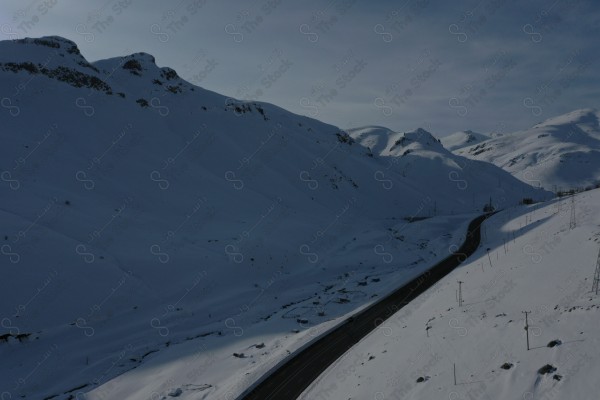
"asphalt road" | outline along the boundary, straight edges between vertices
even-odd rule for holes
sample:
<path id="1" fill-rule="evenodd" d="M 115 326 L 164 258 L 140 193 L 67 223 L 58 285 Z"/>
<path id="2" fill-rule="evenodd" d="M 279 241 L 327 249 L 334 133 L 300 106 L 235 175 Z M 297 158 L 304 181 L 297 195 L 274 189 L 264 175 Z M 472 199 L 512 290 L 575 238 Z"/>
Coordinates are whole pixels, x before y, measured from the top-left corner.
<path id="1" fill-rule="evenodd" d="M 302 392 L 324 371 L 350 348 L 392 315 L 453 270 L 478 248 L 481 237 L 480 226 L 489 215 L 484 215 L 474 219 L 469 225 L 465 241 L 457 251 L 435 265 L 424 273 L 344 322 L 318 339 L 298 353 L 293 355 L 283 364 L 274 371 L 270 371 L 250 390 L 241 395 L 237 400 L 288 400 L 297 399 Z"/>

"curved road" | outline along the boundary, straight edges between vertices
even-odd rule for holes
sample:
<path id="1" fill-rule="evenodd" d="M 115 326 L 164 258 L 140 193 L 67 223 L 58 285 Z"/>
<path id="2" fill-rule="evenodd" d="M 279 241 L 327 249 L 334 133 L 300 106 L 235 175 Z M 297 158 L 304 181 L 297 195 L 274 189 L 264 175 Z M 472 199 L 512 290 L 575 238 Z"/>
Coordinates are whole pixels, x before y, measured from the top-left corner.
<path id="1" fill-rule="evenodd" d="M 457 251 L 441 261 L 424 273 L 362 311 L 348 319 L 291 357 L 282 365 L 268 372 L 259 382 L 240 396 L 238 400 L 288 400 L 297 399 L 304 390 L 324 371 L 334 362 L 354 345 L 392 315 L 449 273 L 460 264 L 478 248 L 481 238 L 480 227 L 483 222 L 491 214 L 487 214 L 475 218 L 469 225 L 465 241 Z"/>

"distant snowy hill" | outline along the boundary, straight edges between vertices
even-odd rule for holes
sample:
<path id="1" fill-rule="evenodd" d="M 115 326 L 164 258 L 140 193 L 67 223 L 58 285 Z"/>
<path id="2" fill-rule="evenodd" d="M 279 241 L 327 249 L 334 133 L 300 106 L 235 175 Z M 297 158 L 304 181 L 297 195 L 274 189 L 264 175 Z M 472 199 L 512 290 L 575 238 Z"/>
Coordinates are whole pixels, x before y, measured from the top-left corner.
<path id="1" fill-rule="evenodd" d="M 600 127 L 599 123 L 600 113 L 595 109 L 582 109 L 549 119 L 529 129 L 499 136 L 474 145 L 456 150 L 457 154 L 479 160 L 491 162 L 511 173 L 516 177 L 529 184 L 551 190 L 561 190 L 575 189 L 600 184 Z"/>
<path id="2" fill-rule="evenodd" d="M 387 164 L 387 170 L 396 172 L 411 185 L 415 185 L 431 199 L 437 199 L 440 191 L 460 200 L 466 206 L 469 202 L 472 207 L 483 206 L 491 198 L 498 208 L 504 208 L 507 193 L 511 193 L 511 197 L 523 193 L 531 193 L 529 189 L 515 184 L 510 174 L 489 163 L 465 158 L 452 153 L 443 146 L 441 142 L 430 133 L 420 128 L 412 132 L 399 133 L 382 127 L 364 127 L 346 130 L 353 139 L 374 153 Z M 447 214 L 447 203 L 438 201 L 437 210 Z M 544 196 L 541 192 L 533 195 L 536 199 Z"/>
<path id="3" fill-rule="evenodd" d="M 233 398 L 255 378 L 325 326 L 423 270 L 459 243 L 467 221 L 491 198 L 499 209 L 518 204 L 524 197 L 547 198 L 551 195 L 525 184 L 495 166 L 448 153 L 430 134 L 422 130 L 394 137 L 372 153 L 339 128 L 260 102 L 238 101 L 184 82 L 173 69 L 157 67 L 151 54 L 142 53 L 89 63 L 74 43 L 60 36 L 0 42 L 0 87 L 3 93 L 0 111 L 0 220 L 0 259 L 2 263 L 0 286 L 0 392 L 3 398 L 104 399 L 165 398 L 170 393 L 181 398 Z M 407 222 L 435 214 L 439 217 L 416 223 Z"/>
<path id="4" fill-rule="evenodd" d="M 485 135 L 468 130 L 464 131 L 461 131 L 445 136 L 440 139 L 445 148 L 451 151 L 455 151 L 464 147 L 471 146 L 486 140 L 490 139 L 490 137 Z"/>

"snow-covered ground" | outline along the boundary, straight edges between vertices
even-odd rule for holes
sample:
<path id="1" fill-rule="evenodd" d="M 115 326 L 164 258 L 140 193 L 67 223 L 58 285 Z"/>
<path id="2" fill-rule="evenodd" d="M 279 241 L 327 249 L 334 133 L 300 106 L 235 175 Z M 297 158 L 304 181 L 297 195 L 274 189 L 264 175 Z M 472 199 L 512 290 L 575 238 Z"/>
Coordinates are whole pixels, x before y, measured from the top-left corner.
<path id="1" fill-rule="evenodd" d="M 575 195 L 576 224 L 571 228 L 571 198 L 556 200 L 542 204 L 509 208 L 495 215 L 484 223 L 482 244 L 477 252 L 448 276 L 389 319 L 330 367 L 303 395 L 304 399 L 506 399 L 571 399 L 592 400 L 598 398 L 600 369 L 600 296 L 590 292 L 600 246 L 600 189 Z M 528 310 L 530 350 L 526 348 L 525 315 Z M 459 307 L 457 301 L 458 280 L 462 282 L 463 306 Z M 453 380 L 456 365 L 456 386 Z"/>
<path id="2" fill-rule="evenodd" d="M 496 166 L 475 162 L 446 152 L 434 138 L 417 131 L 395 150 L 411 153 L 402 159 L 372 154 L 339 128 L 260 102 L 239 102 L 182 81 L 172 69 L 156 67 L 153 57 L 144 53 L 89 63 L 73 43 L 60 37 L 0 42 L 0 87 L 5 90 L 0 115 L 0 201 L 2 278 L 0 282 L 0 393 L 3 399 L 26 398 L 155 399 L 178 393 L 181 398 L 232 396 L 240 392 L 270 366 L 345 315 L 369 303 L 446 255 L 450 246 L 458 244 L 468 222 L 492 196 L 496 206 L 516 205 L 523 197 L 547 198 L 549 194 L 524 184 Z M 474 174 L 483 164 L 487 175 Z"/>
<path id="3" fill-rule="evenodd" d="M 455 150 L 456 154 L 493 163 L 511 173 L 516 177 L 533 186 L 555 191 L 577 189 L 600 184 L 600 115 L 597 109 L 582 109 L 549 119 L 536 125 L 529 129 L 506 134 L 466 147 Z"/>

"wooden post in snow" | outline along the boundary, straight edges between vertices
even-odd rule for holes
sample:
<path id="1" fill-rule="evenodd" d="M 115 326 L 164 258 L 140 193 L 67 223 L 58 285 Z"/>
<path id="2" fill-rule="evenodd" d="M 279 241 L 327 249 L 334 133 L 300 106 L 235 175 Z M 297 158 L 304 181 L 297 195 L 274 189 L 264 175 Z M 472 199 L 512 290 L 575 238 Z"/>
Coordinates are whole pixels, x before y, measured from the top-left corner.
<path id="1" fill-rule="evenodd" d="M 530 311 L 522 311 L 522 313 L 524 313 L 526 318 L 525 325 L 526 334 L 527 346 L 527 350 L 530 350 L 529 340 L 528 329 L 528 314 L 532 312 Z"/>
<path id="2" fill-rule="evenodd" d="M 454 378 L 454 383 L 455 387 L 457 385 L 456 372 L 456 365 L 454 362 L 453 366 Z"/>

